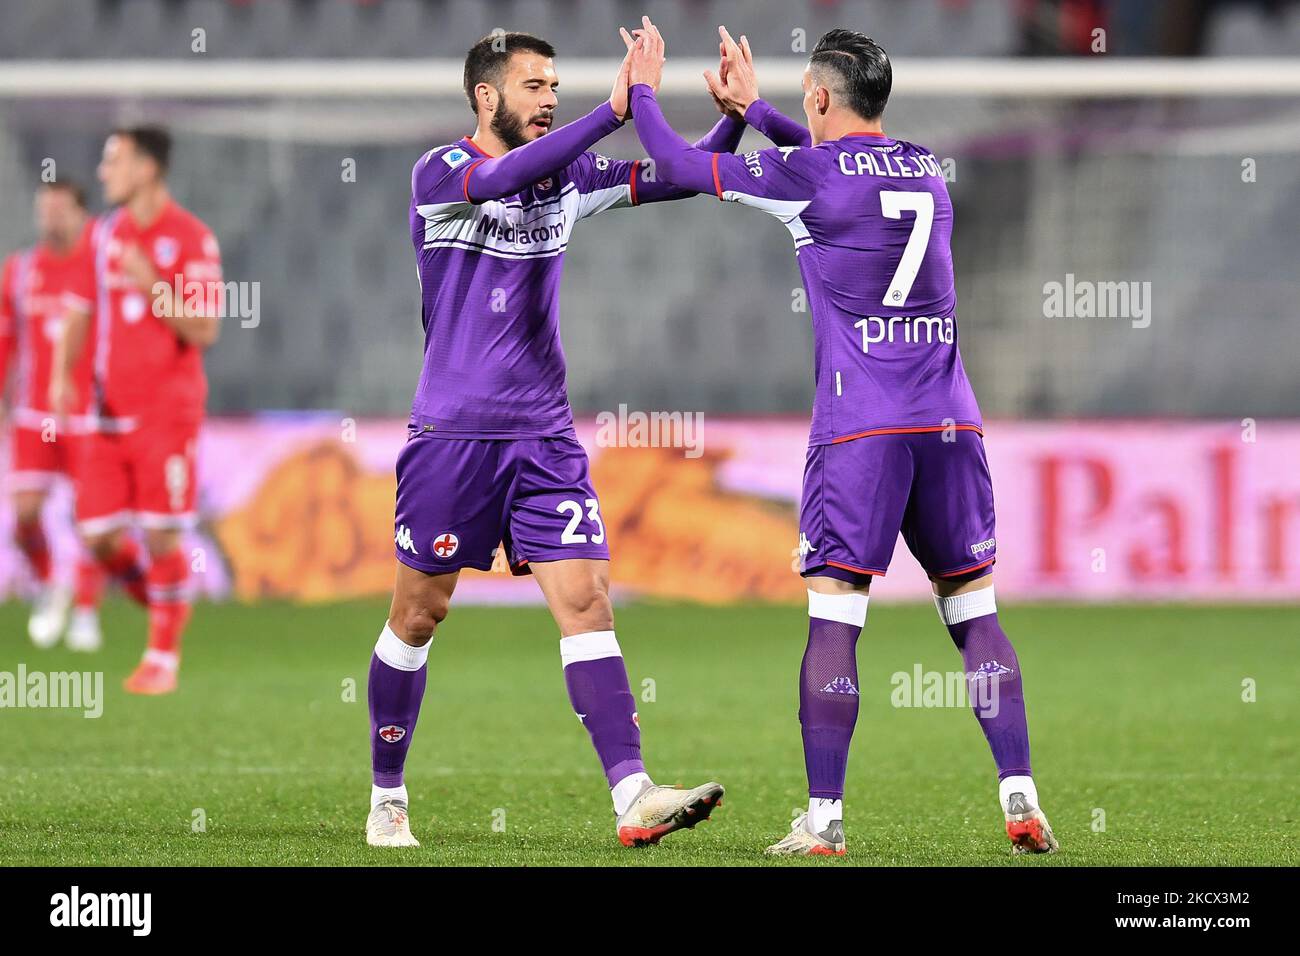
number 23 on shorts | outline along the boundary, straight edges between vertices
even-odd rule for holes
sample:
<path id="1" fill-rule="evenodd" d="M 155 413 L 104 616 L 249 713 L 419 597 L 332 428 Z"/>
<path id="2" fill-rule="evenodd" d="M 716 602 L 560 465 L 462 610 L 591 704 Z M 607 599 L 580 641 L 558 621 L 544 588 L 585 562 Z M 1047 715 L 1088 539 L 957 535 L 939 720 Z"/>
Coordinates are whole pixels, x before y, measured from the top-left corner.
<path id="1" fill-rule="evenodd" d="M 556 512 L 570 515 L 568 523 L 560 538 L 561 544 L 602 544 L 605 539 L 605 529 L 599 511 L 599 504 L 596 498 L 585 498 L 586 516 L 597 532 L 589 536 L 577 530 L 583 518 L 584 506 L 574 499 L 564 500 L 557 505 Z"/>

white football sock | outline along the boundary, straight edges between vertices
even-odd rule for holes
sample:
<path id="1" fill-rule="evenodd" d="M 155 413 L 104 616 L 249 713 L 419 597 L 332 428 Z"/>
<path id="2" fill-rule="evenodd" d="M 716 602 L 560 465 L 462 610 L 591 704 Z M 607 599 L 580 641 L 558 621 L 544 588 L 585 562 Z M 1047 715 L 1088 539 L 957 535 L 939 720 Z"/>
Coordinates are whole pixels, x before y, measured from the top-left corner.
<path id="1" fill-rule="evenodd" d="M 832 821 L 843 821 L 843 800 L 813 797 L 809 799 L 808 810 L 808 817 L 811 831 L 819 834 L 828 828 Z"/>
<path id="2" fill-rule="evenodd" d="M 628 808 L 640 792 L 644 784 L 648 783 L 653 784 L 651 778 L 645 772 L 637 772 L 629 775 L 620 780 L 611 790 L 615 814 L 620 817 Z"/>
<path id="3" fill-rule="evenodd" d="M 177 671 L 179 667 L 179 653 L 175 651 L 165 651 L 153 648 L 147 648 L 141 662 L 153 664 L 173 672 Z"/>
<path id="4" fill-rule="evenodd" d="M 432 644 L 432 639 L 418 647 L 407 644 L 398 637 L 386 623 L 375 645 L 374 654 L 383 663 L 395 669 L 410 672 L 417 671 L 426 664 Z"/>
<path id="5" fill-rule="evenodd" d="M 1038 796 L 1033 778 L 1029 776 L 1013 775 L 1002 779 L 999 784 L 999 801 L 1005 813 L 1009 811 L 1009 798 L 1012 793 L 1023 793 L 1033 808 L 1039 809 Z"/>
<path id="6" fill-rule="evenodd" d="M 401 801 L 409 807 L 408 795 L 406 786 L 404 784 L 395 788 L 384 788 L 372 785 L 371 804 L 372 810 L 376 807 L 384 800 L 388 798 L 396 799 Z"/>
<path id="7" fill-rule="evenodd" d="M 996 613 L 996 602 L 994 592 L 994 586 L 990 585 L 984 588 L 960 594 L 945 597 L 935 594 L 934 601 L 940 617 L 944 624 L 949 627 L 974 618 Z"/>

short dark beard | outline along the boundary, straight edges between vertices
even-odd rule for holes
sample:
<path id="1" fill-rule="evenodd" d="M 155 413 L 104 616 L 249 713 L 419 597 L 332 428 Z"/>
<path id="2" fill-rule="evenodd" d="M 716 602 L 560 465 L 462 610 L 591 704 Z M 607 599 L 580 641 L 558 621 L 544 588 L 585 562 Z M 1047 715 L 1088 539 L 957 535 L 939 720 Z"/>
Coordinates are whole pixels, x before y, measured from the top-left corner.
<path id="1" fill-rule="evenodd" d="M 528 142 L 524 135 L 527 123 L 509 110 L 504 94 L 501 94 L 498 108 L 491 118 L 490 129 L 506 147 L 509 151 L 522 146 Z"/>

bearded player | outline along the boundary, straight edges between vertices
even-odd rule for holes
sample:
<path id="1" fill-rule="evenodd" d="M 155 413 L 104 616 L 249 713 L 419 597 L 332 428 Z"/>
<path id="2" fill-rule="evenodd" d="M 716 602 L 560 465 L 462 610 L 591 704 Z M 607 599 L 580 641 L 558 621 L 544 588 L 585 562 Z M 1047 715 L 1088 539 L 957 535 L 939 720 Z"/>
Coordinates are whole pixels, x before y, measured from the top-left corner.
<path id="1" fill-rule="evenodd" d="M 560 652 L 568 695 L 595 748 L 611 791 L 618 837 L 624 845 L 643 845 L 707 818 L 724 793 L 716 782 L 685 791 L 653 784 L 642 761 L 639 726 L 608 599 L 608 543 L 585 452 L 575 437 L 558 326 L 558 290 L 564 254 L 575 222 L 606 210 L 692 195 L 643 176 L 639 163 L 611 160 L 587 149 L 621 126 L 627 113 L 625 59 L 609 101 L 569 125 L 553 129 L 558 81 L 551 44 L 524 33 L 487 36 L 469 49 L 463 83 L 477 125 L 473 135 L 427 152 L 413 167 L 410 225 L 418 262 L 426 347 L 404 449 L 397 460 L 396 581 L 390 615 L 374 649 L 369 680 L 373 782 L 367 841 L 375 846 L 419 846 L 410 830 L 403 770 L 424 690 L 431 639 L 446 614 L 461 568 L 489 569 L 501 541 L 513 573 L 533 573 L 560 631 Z M 733 151 L 745 124 L 737 116 L 725 116 L 697 146 L 706 151 Z"/>
<path id="2" fill-rule="evenodd" d="M 60 408 L 70 403 L 75 389 L 72 372 L 83 342 L 93 358 L 93 425 L 77 466 L 77 527 L 98 561 L 148 613 L 147 649 L 139 666 L 123 685 L 130 693 L 163 694 L 176 690 L 181 638 L 190 616 L 189 563 L 181 546 L 183 532 L 196 522 L 196 445 L 208 393 L 201 354 L 218 336 L 223 292 L 218 244 L 206 225 L 172 198 L 166 182 L 172 140 L 165 130 L 146 126 L 118 129 L 106 139 L 99 171 L 106 201 L 116 207 L 97 222 L 92 237 L 93 267 L 85 272 L 67 315 L 65 360 L 51 383 L 51 400 Z M 85 342 L 91 300 L 95 303 L 95 336 Z M 148 561 L 130 531 L 141 530 Z"/>
<path id="3" fill-rule="evenodd" d="M 707 154 L 689 146 L 669 128 L 654 96 L 663 61 L 663 40 L 651 26 L 639 38 L 630 64 L 631 102 L 638 134 L 662 177 L 685 188 L 713 191 L 720 199 L 758 207 L 781 220 L 792 234 L 815 330 L 816 389 L 800 516 L 802 572 L 808 583 L 810 630 L 800 678 L 800 711 L 810 808 L 768 852 L 801 855 L 842 854 L 845 850 L 842 802 L 848 749 L 858 710 L 857 639 L 865 623 L 871 579 L 886 572 L 899 531 L 931 580 L 937 609 L 963 659 L 975 712 L 994 756 L 1007 831 L 1015 852 L 1051 852 L 1057 848 L 1032 778 L 1020 668 L 1014 651 L 998 622 L 991 574 L 995 556 L 994 507 L 979 410 L 958 353 L 950 240 L 953 212 L 942 173 L 931 151 L 886 135 L 880 122 L 892 85 L 892 69 L 884 50 L 862 33 L 835 29 L 820 39 L 802 76 L 807 130 L 759 100 L 747 43 L 739 47 L 722 29 L 726 74 L 707 77 L 712 94 L 778 144 L 740 157 Z"/>
<path id="4" fill-rule="evenodd" d="M 56 481 L 70 478 L 78 441 L 86 430 L 90 375 L 88 354 L 72 369 L 78 403 L 64 416 L 55 416 L 48 401 L 52 367 L 61 360 L 55 353 L 61 341 L 66 292 L 88 266 L 90 224 L 83 191 L 74 183 L 62 181 L 41 185 L 34 198 L 38 243 L 6 259 L 0 279 L 0 393 L 4 392 L 11 370 L 15 372 L 9 484 L 13 496 L 16 544 L 26 558 L 39 587 L 28 625 L 30 639 L 39 647 L 52 647 L 65 633 L 68 647 L 79 651 L 95 651 L 102 643 L 97 608 L 104 578 L 97 564 L 84 552 L 77 560 L 73 595 L 55 573 L 41 512 Z M 71 598 L 76 600 L 70 624 L 67 615 Z"/>

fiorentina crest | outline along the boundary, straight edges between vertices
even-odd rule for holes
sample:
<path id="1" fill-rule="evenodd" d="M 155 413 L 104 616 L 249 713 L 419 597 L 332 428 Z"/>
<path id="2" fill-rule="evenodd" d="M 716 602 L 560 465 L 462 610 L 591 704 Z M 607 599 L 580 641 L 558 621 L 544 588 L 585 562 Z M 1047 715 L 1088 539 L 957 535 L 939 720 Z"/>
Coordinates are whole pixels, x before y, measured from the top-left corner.
<path id="1" fill-rule="evenodd" d="M 387 725 L 378 729 L 378 734 L 380 738 L 389 743 L 394 744 L 402 740 L 406 734 L 406 728 L 396 725 Z"/>

